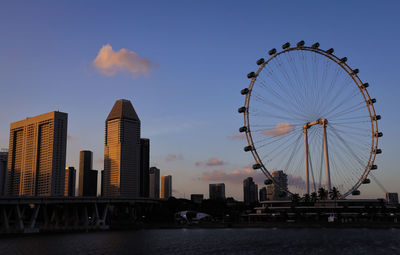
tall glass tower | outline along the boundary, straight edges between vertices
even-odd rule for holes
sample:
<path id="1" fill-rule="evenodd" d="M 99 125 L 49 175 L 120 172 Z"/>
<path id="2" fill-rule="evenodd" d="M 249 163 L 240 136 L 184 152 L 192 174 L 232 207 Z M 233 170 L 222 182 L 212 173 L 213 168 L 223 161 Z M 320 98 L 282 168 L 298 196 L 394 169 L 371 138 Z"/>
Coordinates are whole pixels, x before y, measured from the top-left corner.
<path id="1" fill-rule="evenodd" d="M 106 197 L 139 197 L 140 193 L 140 151 L 141 147 L 140 140 L 140 121 L 130 101 L 121 99 L 116 101 L 105 122 L 104 166 L 104 184 L 103 195 Z"/>

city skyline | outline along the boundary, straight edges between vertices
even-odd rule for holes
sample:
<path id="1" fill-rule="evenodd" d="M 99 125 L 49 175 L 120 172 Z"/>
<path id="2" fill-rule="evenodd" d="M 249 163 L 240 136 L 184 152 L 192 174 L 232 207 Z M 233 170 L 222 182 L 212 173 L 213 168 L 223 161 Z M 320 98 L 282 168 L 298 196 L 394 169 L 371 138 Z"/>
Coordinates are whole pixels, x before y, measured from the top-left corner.
<path id="1" fill-rule="evenodd" d="M 400 123 L 395 108 L 400 91 L 396 74 L 398 49 L 386 49 L 400 42 L 399 34 L 386 32 L 395 30 L 399 20 L 395 11 L 400 4 L 376 3 L 339 3 L 324 11 L 312 3 L 303 4 L 302 12 L 297 12 L 298 5 L 262 4 L 256 10 L 249 10 L 248 5 L 236 3 L 170 6 L 147 3 L 119 5 L 105 4 L 95 11 L 91 10 L 89 3 L 65 5 L 58 3 L 50 3 L 44 8 L 28 3 L 23 9 L 19 3 L 0 3 L 0 31 L 5 39 L 0 42 L 0 58 L 2 92 L 0 96 L 0 107 L 4 109 L 0 126 L 0 147 L 8 148 L 9 123 L 54 110 L 60 110 L 69 114 L 67 165 L 78 168 L 79 151 L 89 149 L 94 153 L 93 168 L 101 171 L 103 164 L 104 121 L 115 100 L 122 98 L 130 100 L 141 117 L 143 137 L 151 139 L 150 166 L 161 168 L 161 175 L 170 174 L 174 177 L 173 196 L 189 198 L 189 194 L 208 194 L 208 183 L 226 183 L 226 195 L 243 201 L 242 180 L 251 176 L 261 189 L 263 176 L 251 169 L 254 159 L 242 151 L 245 144 L 237 130 L 242 124 L 242 116 L 237 114 L 237 108 L 243 105 L 243 98 L 238 91 L 248 86 L 247 73 L 256 69 L 256 60 L 267 55 L 267 51 L 287 41 L 294 43 L 304 39 L 308 46 L 318 41 L 324 49 L 333 47 L 338 55 L 348 57 L 353 66 L 360 69 L 359 77 L 370 84 L 371 95 L 377 99 L 376 110 L 382 117 L 382 154 L 377 159 L 378 171 L 374 173 L 389 192 L 400 192 L 397 183 L 399 177 L 397 159 L 400 140 L 396 128 Z M 104 57 L 112 55 L 116 59 L 123 59 L 124 53 L 128 56 L 138 56 L 135 68 L 126 64 L 119 68 L 115 62 L 106 62 Z M 368 188 L 361 187 L 362 197 L 384 197 L 383 191 L 372 181 Z M 354 30 L 342 29 L 348 26 L 348 21 L 332 18 L 336 12 L 350 18 Z M 261 11 L 270 9 L 275 10 L 267 15 Z M 299 19 L 303 22 L 301 26 L 294 26 Z M 139 25 L 144 21 L 150 24 L 146 27 Z M 251 30 L 259 31 L 249 38 Z M 221 15 L 220 10 L 225 8 L 229 10 Z M 274 30 L 274 36 L 270 37 L 270 30 Z M 80 9 L 90 9 L 87 14 Z M 163 10 L 168 10 L 168 18 Z M 355 7 L 359 12 L 353 13 Z"/>

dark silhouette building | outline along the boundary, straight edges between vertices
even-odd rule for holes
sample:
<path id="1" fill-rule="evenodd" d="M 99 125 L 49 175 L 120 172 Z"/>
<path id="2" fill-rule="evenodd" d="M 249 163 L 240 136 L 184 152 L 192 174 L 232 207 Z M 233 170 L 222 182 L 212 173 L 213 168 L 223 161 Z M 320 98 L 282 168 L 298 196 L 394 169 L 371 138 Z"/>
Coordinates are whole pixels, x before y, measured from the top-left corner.
<path id="1" fill-rule="evenodd" d="M 7 168 L 7 164 L 8 152 L 4 151 L 0 151 L 0 196 L 4 196 L 6 193 L 6 184 Z"/>
<path id="2" fill-rule="evenodd" d="M 140 154 L 140 194 L 141 197 L 149 197 L 149 170 L 150 150 L 150 140 L 145 138 L 141 138 L 140 141 L 140 145 L 141 149 Z"/>
<path id="3" fill-rule="evenodd" d="M 93 161 L 93 155 L 92 151 L 86 150 L 82 150 L 84 151 L 80 151 L 79 175 L 79 181 L 78 196 L 97 196 L 97 171 L 92 169 Z"/>
<path id="4" fill-rule="evenodd" d="M 259 200 L 260 202 L 264 201 L 267 201 L 268 200 L 267 197 L 267 189 L 268 188 L 264 187 L 260 189 L 259 192 Z"/>
<path id="5" fill-rule="evenodd" d="M 212 200 L 220 200 L 220 199 L 224 200 L 225 198 L 225 184 L 223 183 L 219 183 L 215 184 L 209 184 L 209 198 Z"/>
<path id="6" fill-rule="evenodd" d="M 149 170 L 149 197 L 152 198 L 160 198 L 160 171 L 159 169 L 155 167 L 151 167 Z"/>
<path id="7" fill-rule="evenodd" d="M 258 185 L 254 182 L 252 177 L 247 177 L 243 182 L 244 199 L 244 203 L 247 205 L 251 204 L 252 203 L 258 202 Z"/>
<path id="8" fill-rule="evenodd" d="M 103 195 L 107 197 L 140 197 L 140 152 L 141 148 L 140 143 L 140 120 L 129 100 L 120 99 L 116 101 L 105 122 L 104 164 L 104 180 Z"/>
<path id="9" fill-rule="evenodd" d="M 204 198 L 204 195 L 202 194 L 191 194 L 191 200 L 192 202 L 197 204 L 201 204 Z"/>
<path id="10" fill-rule="evenodd" d="M 76 182 L 76 171 L 74 167 L 66 167 L 65 172 L 65 189 L 64 196 L 70 197 L 74 197 L 75 196 Z"/>

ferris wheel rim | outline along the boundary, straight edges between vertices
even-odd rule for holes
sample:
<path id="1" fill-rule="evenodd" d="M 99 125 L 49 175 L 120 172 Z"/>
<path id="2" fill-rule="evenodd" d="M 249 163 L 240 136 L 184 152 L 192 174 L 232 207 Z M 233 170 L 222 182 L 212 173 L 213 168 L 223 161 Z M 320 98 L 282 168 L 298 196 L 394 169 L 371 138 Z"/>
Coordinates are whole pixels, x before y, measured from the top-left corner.
<path id="1" fill-rule="evenodd" d="M 280 185 L 273 177 L 271 173 L 262 161 L 258 153 L 252 137 L 249 113 L 251 94 L 257 78 L 260 73 L 268 63 L 280 55 L 292 51 L 306 51 L 315 53 L 323 56 L 331 60 L 341 67 L 353 81 L 352 83 L 357 86 L 367 106 L 371 125 L 371 143 L 370 154 L 368 158 L 368 161 L 361 175 L 355 184 L 340 197 L 343 199 L 359 188 L 364 180 L 366 179 L 371 171 L 375 161 L 378 148 L 378 137 L 379 139 L 378 130 L 378 121 L 373 102 L 372 101 L 367 89 L 357 74 L 347 63 L 332 53 L 334 51 L 320 49 L 319 47 L 310 47 L 302 45 L 304 46 L 288 47 L 278 52 L 273 48 L 274 52 L 267 60 L 260 64 L 260 66 L 252 78 L 248 87 L 248 92 L 245 96 L 244 127 L 246 127 L 245 133 L 248 145 L 252 148 L 251 152 L 257 164 L 261 164 L 260 169 L 267 178 L 273 181 L 274 184 Z M 280 187 L 286 192 L 293 195 L 289 188 Z"/>

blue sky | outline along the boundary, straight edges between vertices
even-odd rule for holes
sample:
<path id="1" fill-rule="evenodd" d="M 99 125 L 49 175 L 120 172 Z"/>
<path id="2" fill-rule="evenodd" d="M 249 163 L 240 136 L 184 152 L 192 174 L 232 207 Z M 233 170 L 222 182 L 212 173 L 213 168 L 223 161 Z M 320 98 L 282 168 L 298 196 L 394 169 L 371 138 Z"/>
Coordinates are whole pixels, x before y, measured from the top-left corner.
<path id="1" fill-rule="evenodd" d="M 0 93 L 0 147 L 8 147 L 9 123 L 56 109 L 69 113 L 67 165 L 78 166 L 79 150 L 88 149 L 94 152 L 95 168 L 102 169 L 104 129 L 104 121 L 115 100 L 122 98 L 130 99 L 142 122 L 142 136 L 151 139 L 151 164 L 159 167 L 162 174 L 172 174 L 174 194 L 179 197 L 189 197 L 191 193 L 203 193 L 208 197 L 208 183 L 215 181 L 205 179 L 215 170 L 227 175 L 226 194 L 242 200 L 242 184 L 232 172 L 242 170 L 253 163 L 253 158 L 242 151 L 245 141 L 231 138 L 242 124 L 242 116 L 236 113 L 244 100 L 239 91 L 248 85 L 247 73 L 256 69 L 256 60 L 266 55 L 267 51 L 288 41 L 293 43 L 304 39 L 308 45 L 318 41 L 322 48 L 335 48 L 335 54 L 348 57 L 350 65 L 360 69 L 360 79 L 370 83 L 369 93 L 377 99 L 376 111 L 383 116 L 379 126 L 385 135 L 380 141 L 383 154 L 378 157 L 379 171 L 375 174 L 389 191 L 400 192 L 398 184 L 400 177 L 398 163 L 399 126 L 398 99 L 400 93 L 398 72 L 400 52 L 399 14 L 400 4 L 395 1 L 339 1 L 334 3 L 326 1 L 289 2 L 273 1 L 111 1 L 0 1 Z M 116 52 L 123 48 L 136 53 L 154 64 L 145 74 L 133 75 L 128 71 L 117 72 L 114 76 L 103 75 L 92 64 L 102 47 L 108 43 Z M 374 184 L 360 190 L 367 197 L 383 197 L 383 192 Z"/>

